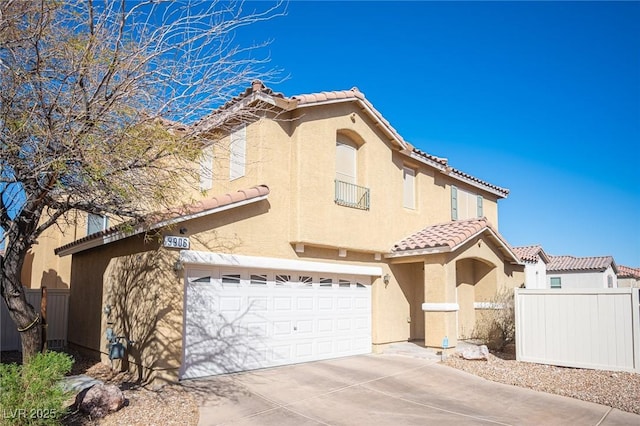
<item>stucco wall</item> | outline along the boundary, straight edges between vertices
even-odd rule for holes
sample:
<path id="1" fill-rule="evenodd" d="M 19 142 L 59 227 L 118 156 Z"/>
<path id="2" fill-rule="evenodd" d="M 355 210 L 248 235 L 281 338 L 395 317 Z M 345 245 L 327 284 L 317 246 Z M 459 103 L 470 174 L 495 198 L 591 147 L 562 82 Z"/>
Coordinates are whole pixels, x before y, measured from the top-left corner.
<path id="1" fill-rule="evenodd" d="M 526 263 L 525 270 L 525 278 L 526 288 L 533 289 L 540 289 L 549 287 L 548 281 L 546 277 L 546 265 L 538 256 L 537 263 Z"/>
<path id="2" fill-rule="evenodd" d="M 608 288 L 607 276 L 612 276 L 613 288 L 618 288 L 617 277 L 612 268 L 608 267 L 604 272 L 565 272 L 561 273 L 553 272 L 547 272 L 547 284 L 550 289 L 550 280 L 554 277 L 561 277 L 561 288 L 569 289 L 590 288 Z"/>

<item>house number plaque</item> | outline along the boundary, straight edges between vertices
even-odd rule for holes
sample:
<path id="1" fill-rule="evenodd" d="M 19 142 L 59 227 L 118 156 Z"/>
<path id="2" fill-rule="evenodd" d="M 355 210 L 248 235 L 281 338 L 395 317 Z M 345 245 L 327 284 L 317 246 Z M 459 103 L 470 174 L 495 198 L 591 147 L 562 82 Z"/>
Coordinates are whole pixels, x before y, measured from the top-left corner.
<path id="1" fill-rule="evenodd" d="M 171 236 L 164 236 L 163 246 L 168 248 L 189 249 L 190 245 L 189 237 Z"/>

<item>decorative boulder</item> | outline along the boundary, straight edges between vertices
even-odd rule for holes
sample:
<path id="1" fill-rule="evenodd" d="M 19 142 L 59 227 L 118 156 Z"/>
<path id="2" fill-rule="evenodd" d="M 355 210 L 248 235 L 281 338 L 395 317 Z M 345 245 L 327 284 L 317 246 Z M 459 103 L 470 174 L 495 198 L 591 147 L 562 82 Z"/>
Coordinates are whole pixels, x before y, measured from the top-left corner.
<path id="1" fill-rule="evenodd" d="M 469 360 L 488 360 L 489 351 L 486 345 L 482 345 L 480 346 L 474 346 L 464 350 L 462 353 L 462 358 Z"/>
<path id="2" fill-rule="evenodd" d="M 117 411 L 125 405 L 125 398 L 123 393 L 117 386 L 110 384 L 98 384 L 79 394 L 77 402 L 79 410 L 90 415 L 93 418 L 102 418 L 111 413 Z"/>

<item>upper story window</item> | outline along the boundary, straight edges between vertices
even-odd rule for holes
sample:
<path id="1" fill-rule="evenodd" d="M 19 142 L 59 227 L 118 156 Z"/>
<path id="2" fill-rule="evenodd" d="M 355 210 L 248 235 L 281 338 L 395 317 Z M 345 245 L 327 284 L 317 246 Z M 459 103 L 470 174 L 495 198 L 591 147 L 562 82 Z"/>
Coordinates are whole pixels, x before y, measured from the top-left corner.
<path id="1" fill-rule="evenodd" d="M 610 275 L 608 275 L 607 278 L 607 284 L 608 288 L 613 288 L 613 277 Z"/>
<path id="2" fill-rule="evenodd" d="M 246 125 L 241 125 L 233 130 L 230 136 L 230 181 L 245 176 L 246 158 Z"/>
<path id="3" fill-rule="evenodd" d="M 336 164 L 335 187 L 335 196 L 334 201 L 339 205 L 365 210 L 369 210 L 370 200 L 370 193 L 369 188 L 357 185 L 358 181 L 357 177 L 358 151 L 358 145 L 349 139 L 339 134 L 336 143 Z"/>
<path id="4" fill-rule="evenodd" d="M 94 214 L 90 213 L 88 216 L 87 225 L 87 236 L 107 229 L 108 225 L 108 217 L 101 215 Z"/>
<path id="5" fill-rule="evenodd" d="M 336 144 L 336 179 L 340 181 L 352 184 L 357 184 L 357 146 L 352 142 L 345 138 L 339 137 Z"/>
<path id="6" fill-rule="evenodd" d="M 451 186 L 451 220 L 462 220 L 476 218 L 484 217 L 483 206 L 483 197 L 465 190 L 460 189 L 455 186 Z"/>
<path id="7" fill-rule="evenodd" d="M 405 166 L 403 169 L 403 206 L 406 208 L 415 209 L 415 170 Z"/>
<path id="8" fill-rule="evenodd" d="M 550 280 L 550 287 L 553 288 L 561 288 L 561 277 L 551 277 Z"/>
<path id="9" fill-rule="evenodd" d="M 211 189 L 213 185 L 213 146 L 209 146 L 203 149 L 200 159 L 200 190 L 205 191 Z"/>

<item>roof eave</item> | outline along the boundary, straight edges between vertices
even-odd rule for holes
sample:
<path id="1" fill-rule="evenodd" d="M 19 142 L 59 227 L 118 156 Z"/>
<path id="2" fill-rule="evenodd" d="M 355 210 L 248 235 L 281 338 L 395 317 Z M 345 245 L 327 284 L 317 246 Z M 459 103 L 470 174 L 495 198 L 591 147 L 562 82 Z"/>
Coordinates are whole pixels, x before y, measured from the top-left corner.
<path id="1" fill-rule="evenodd" d="M 121 231 L 97 237 L 69 247 L 61 250 L 56 250 L 56 254 L 61 257 L 78 253 L 94 248 L 114 242 L 149 231 L 159 229 L 176 224 L 217 213 L 261 201 L 268 198 L 268 194 L 244 200 L 205 210 L 193 214 L 189 214 L 159 222 L 149 227 L 137 226 L 133 231 L 127 232 Z"/>
<path id="2" fill-rule="evenodd" d="M 399 151 L 412 159 L 434 168 L 442 173 L 447 175 L 458 181 L 463 182 L 469 185 L 495 195 L 500 198 L 506 198 L 508 195 L 508 191 L 504 190 L 500 190 L 488 185 L 483 184 L 467 177 L 461 174 L 461 173 L 447 165 L 438 162 L 420 155 L 411 149 L 404 149 Z"/>

